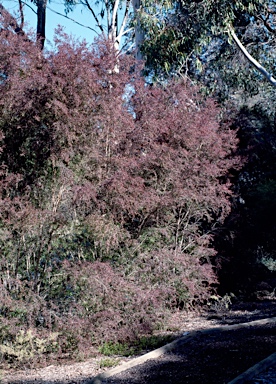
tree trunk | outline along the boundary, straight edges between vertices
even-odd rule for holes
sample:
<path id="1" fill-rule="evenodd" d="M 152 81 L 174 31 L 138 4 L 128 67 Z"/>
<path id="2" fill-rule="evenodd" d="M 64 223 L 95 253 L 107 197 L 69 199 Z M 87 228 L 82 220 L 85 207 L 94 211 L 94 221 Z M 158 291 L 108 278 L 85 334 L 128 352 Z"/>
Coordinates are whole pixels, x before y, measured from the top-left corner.
<path id="1" fill-rule="evenodd" d="M 41 50 L 43 50 L 46 36 L 45 32 L 46 18 L 46 10 L 47 0 L 37 0 L 37 40 L 40 46 Z"/>
<path id="2" fill-rule="evenodd" d="M 143 58 L 141 51 L 141 46 L 144 40 L 144 32 L 141 27 L 139 11 L 141 8 L 141 0 L 132 0 L 132 3 L 134 12 L 134 16 L 137 24 L 136 23 L 135 30 L 135 39 L 136 55 L 136 59 L 138 60 L 142 60 Z"/>

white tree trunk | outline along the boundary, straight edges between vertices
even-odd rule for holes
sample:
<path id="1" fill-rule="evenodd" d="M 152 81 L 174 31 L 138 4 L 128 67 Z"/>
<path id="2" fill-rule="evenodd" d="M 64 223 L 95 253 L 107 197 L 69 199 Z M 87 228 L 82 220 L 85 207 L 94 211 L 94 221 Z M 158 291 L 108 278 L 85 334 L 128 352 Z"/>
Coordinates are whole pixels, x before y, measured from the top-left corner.
<path id="1" fill-rule="evenodd" d="M 136 59 L 138 60 L 142 60 L 143 58 L 141 51 L 141 46 L 144 40 L 144 32 L 141 27 L 141 24 L 139 18 L 139 12 L 141 9 L 141 0 L 132 0 L 134 15 L 136 21 L 135 32 L 135 41 L 136 55 Z"/>

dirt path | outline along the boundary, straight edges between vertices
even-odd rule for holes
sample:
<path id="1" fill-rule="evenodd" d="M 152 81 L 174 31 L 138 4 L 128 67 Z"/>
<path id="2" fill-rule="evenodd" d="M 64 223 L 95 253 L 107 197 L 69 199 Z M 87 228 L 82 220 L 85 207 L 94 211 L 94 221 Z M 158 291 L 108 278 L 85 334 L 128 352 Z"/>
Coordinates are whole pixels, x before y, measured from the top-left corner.
<path id="1" fill-rule="evenodd" d="M 276 341 L 276 317 L 273 322 L 262 324 L 256 324 L 245 328 L 225 330 L 217 329 L 211 332 L 198 332 L 192 337 L 177 346 L 176 350 L 166 353 L 158 358 L 137 366 L 104 380 L 95 381 L 95 383 L 126 384 L 183 384 L 200 384 L 204 383 L 213 384 L 227 383 L 246 370 L 275 351 Z"/>
<path id="2" fill-rule="evenodd" d="M 234 324 L 248 322 L 263 318 L 276 317 L 276 301 L 257 303 L 249 303 L 233 306 L 232 310 L 225 313 L 215 312 L 196 317 L 188 317 L 184 314 L 179 315 L 178 319 L 183 333 L 189 333 L 193 337 L 187 337 L 185 342 L 179 344 L 176 350 L 172 350 L 153 360 L 149 360 L 145 364 L 136 366 L 110 378 L 98 381 L 98 383 L 117 384 L 168 384 L 172 383 L 199 384 L 220 384 L 227 383 L 256 363 L 276 351 L 276 324 L 275 320 L 268 323 L 261 323 L 239 329 L 230 329 L 222 332 L 218 330 L 211 332 L 202 332 L 203 329 L 219 327 L 229 324 Z M 88 384 L 93 382 L 93 378 L 104 370 L 99 363 L 102 357 L 100 355 L 97 359 L 93 359 L 86 362 L 60 366 L 52 366 L 42 369 L 37 369 L 14 372 L 4 372 L 1 383 L 6 384 L 54 384 L 70 384 Z M 129 361 L 133 359 L 121 359 Z"/>

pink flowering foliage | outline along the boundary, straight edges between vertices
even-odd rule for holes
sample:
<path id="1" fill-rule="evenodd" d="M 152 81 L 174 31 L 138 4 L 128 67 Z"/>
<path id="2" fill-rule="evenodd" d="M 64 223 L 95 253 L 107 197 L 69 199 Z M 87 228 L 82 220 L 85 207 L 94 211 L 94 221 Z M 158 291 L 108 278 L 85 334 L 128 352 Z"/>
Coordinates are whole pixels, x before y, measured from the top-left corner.
<path id="1" fill-rule="evenodd" d="M 0 315 L 5 325 L 0 334 L 0 345 L 8 337 L 11 343 L 15 342 L 18 329 L 33 329 L 37 334 L 46 335 L 51 330 L 59 333 L 59 345 L 51 348 L 51 353 L 62 353 L 67 351 L 86 350 L 89 345 L 111 340 L 123 342 L 151 332 L 169 310 L 177 308 L 190 308 L 205 301 L 214 289 L 216 278 L 211 261 L 215 251 L 212 247 L 212 237 L 216 226 L 223 222 L 230 210 L 231 186 L 227 177 L 229 170 L 238 167 L 239 160 L 235 155 L 237 143 L 235 132 L 219 122 L 219 109 L 213 100 L 201 98 L 197 89 L 182 81 L 175 81 L 162 86 L 147 86 L 129 57 L 116 57 L 111 47 L 104 41 L 98 41 L 92 46 L 74 41 L 59 30 L 53 51 L 44 53 L 31 40 L 3 29 L 0 35 L 0 115 L 1 163 L 0 184 L 1 308 Z M 6 354 L 3 359 L 12 358 Z"/>

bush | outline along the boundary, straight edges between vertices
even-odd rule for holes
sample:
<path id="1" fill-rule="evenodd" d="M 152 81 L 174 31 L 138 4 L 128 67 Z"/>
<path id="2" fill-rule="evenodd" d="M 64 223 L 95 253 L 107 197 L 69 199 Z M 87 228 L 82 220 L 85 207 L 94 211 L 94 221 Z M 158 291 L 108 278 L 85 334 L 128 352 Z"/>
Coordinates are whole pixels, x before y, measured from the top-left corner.
<path id="1" fill-rule="evenodd" d="M 142 79 L 130 68 L 133 63 L 129 57 L 117 58 L 109 45 L 102 41 L 89 48 L 85 43 L 77 43 L 61 33 L 56 39 L 56 46 L 53 52 L 42 54 L 35 44 L 9 32 L 4 39 L 0 39 L 0 67 L 1 79 L 0 124 L 2 147 L 1 158 L 2 170 L 0 184 L 0 236 L 3 297 L 1 315 L 4 320 L 13 316 L 11 307 L 22 308 L 15 314 L 13 349 L 18 345 L 18 326 L 25 326 L 26 331 L 35 328 L 58 333 L 59 352 L 79 353 L 103 342 L 123 343 L 152 333 L 156 323 L 160 323 L 168 310 L 176 308 L 192 308 L 195 304 L 204 302 L 213 290 L 217 280 L 210 261 L 215 252 L 212 246 L 212 233 L 216 224 L 223 222 L 230 209 L 231 186 L 227 176 L 229 169 L 237 166 L 239 160 L 234 157 L 236 146 L 235 132 L 218 122 L 218 109 L 213 100 L 203 100 L 196 89 L 183 82 L 168 83 L 166 87 L 145 85 Z M 34 346 L 39 337 L 35 336 L 29 343 Z M 112 70 L 119 65 L 120 72 Z"/>
<path id="2" fill-rule="evenodd" d="M 40 357 L 40 355 L 57 350 L 58 343 L 57 342 L 57 338 L 58 334 L 53 333 L 44 338 L 35 335 L 32 330 L 21 330 L 16 334 L 14 339 L 10 341 L 4 340 L 3 344 L 0 345 L 0 354 L 1 358 L 12 362 L 17 361 L 22 364 L 23 363 L 34 362 L 35 358 Z"/>

